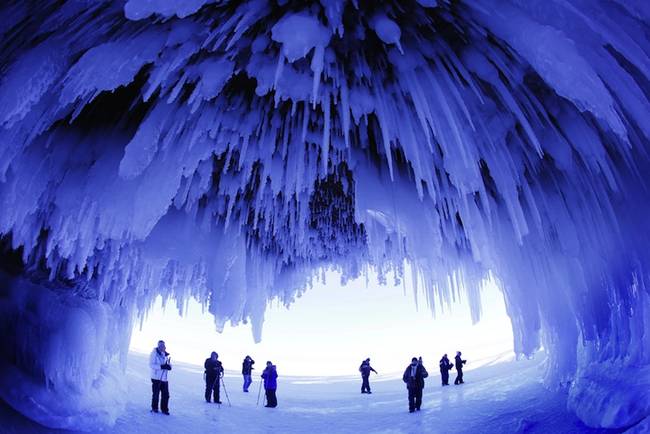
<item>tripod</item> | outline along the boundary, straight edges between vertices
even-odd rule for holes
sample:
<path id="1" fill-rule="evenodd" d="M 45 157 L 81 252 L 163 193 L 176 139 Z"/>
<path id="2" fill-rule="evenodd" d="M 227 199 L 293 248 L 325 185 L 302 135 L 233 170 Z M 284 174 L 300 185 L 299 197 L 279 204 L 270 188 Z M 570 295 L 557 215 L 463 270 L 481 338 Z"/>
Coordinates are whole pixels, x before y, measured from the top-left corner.
<path id="1" fill-rule="evenodd" d="M 223 386 L 225 395 L 228 403 L 229 407 L 231 407 L 231 403 L 229 398 L 223 377 L 221 377 L 221 382 Z"/>
<path id="2" fill-rule="evenodd" d="M 258 391 L 257 404 L 255 405 L 259 406 L 259 403 L 261 391 L 262 385 L 262 381 L 260 381 L 260 383 Z"/>

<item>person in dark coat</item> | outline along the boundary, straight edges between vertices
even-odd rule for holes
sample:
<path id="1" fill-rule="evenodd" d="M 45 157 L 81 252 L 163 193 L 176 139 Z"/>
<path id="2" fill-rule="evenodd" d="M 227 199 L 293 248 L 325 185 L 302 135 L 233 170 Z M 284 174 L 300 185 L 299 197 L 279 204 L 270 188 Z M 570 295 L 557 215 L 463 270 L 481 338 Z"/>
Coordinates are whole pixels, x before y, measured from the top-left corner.
<path id="1" fill-rule="evenodd" d="M 448 380 L 449 382 L 449 371 L 453 368 L 454 364 L 449 362 L 449 360 L 447 354 L 444 354 L 442 358 L 439 363 L 441 376 L 442 380 L 442 386 L 444 386 L 449 385 Z"/>
<path id="2" fill-rule="evenodd" d="M 275 364 L 274 366 L 271 361 L 267 361 L 265 369 L 261 375 L 264 381 L 264 387 L 266 396 L 267 404 L 264 406 L 270 408 L 275 408 L 277 405 L 276 388 L 277 390 L 277 378 L 278 376 Z"/>
<path id="3" fill-rule="evenodd" d="M 403 375 L 403 381 L 406 383 L 408 391 L 409 407 L 409 412 L 419 411 L 421 406 L 423 389 L 425 384 L 424 379 L 428 377 L 428 373 L 422 363 L 422 359 L 413 357 L 410 365 L 408 365 Z"/>
<path id="4" fill-rule="evenodd" d="M 242 368 L 242 373 L 244 381 L 243 386 L 243 392 L 248 392 L 248 389 L 252 381 L 251 373 L 254 368 L 252 366 L 255 362 L 251 357 L 247 355 L 243 361 Z"/>
<path id="5" fill-rule="evenodd" d="M 211 401 L 211 394 L 215 403 L 221 404 L 220 397 L 220 387 L 219 380 L 223 375 L 224 369 L 221 362 L 218 359 L 218 355 L 216 352 L 212 352 L 210 358 L 206 359 L 204 364 L 205 372 L 205 380 L 206 384 L 205 391 L 205 399 L 209 404 Z"/>
<path id="6" fill-rule="evenodd" d="M 368 358 L 362 362 L 359 368 L 362 376 L 362 380 L 361 393 L 365 393 L 370 394 L 372 393 L 370 389 L 369 382 L 370 371 L 377 373 L 377 371 L 372 368 L 370 364 L 370 358 Z"/>
<path id="7" fill-rule="evenodd" d="M 461 359 L 461 353 L 462 352 L 458 351 L 455 357 L 455 364 L 457 372 L 457 376 L 454 382 L 455 385 L 462 384 L 464 383 L 463 378 L 463 366 L 467 361 Z"/>

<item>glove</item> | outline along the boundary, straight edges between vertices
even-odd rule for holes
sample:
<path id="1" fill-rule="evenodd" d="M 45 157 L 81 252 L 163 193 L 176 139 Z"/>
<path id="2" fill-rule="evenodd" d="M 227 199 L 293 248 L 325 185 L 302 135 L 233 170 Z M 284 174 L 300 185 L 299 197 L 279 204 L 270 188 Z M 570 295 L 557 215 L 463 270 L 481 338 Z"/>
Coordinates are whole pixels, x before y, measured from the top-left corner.
<path id="1" fill-rule="evenodd" d="M 162 364 L 161 367 L 162 370 L 169 370 L 169 372 L 172 368 L 170 367 L 172 366 L 167 363 L 166 364 Z"/>

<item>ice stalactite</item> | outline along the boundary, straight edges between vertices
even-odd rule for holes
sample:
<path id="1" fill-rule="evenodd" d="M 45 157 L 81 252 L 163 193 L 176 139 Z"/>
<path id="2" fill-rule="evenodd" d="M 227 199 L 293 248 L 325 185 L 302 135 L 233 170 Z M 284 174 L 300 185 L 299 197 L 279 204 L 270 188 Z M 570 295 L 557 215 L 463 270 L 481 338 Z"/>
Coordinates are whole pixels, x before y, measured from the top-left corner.
<path id="1" fill-rule="evenodd" d="M 650 171 L 650 11 L 643 1 L 538 0 L 392 1 L 142 1 L 42 1 L 37 8 L 15 0 L 2 4 L 0 72 L 0 232 L 3 248 L 2 308 L 14 319 L 26 309 L 21 293 L 37 299 L 39 290 L 66 306 L 81 305 L 113 315 L 144 314 L 158 293 L 180 304 L 194 296 L 215 316 L 217 325 L 252 321 L 255 337 L 260 340 L 265 305 L 272 298 L 288 304 L 326 267 L 337 268 L 347 280 L 375 268 L 382 283 L 390 276 L 400 281 L 406 260 L 424 287 L 428 305 L 462 299 L 470 304 L 474 321 L 480 318 L 480 283 L 490 273 L 500 281 L 512 322 L 517 353 L 531 355 L 543 344 L 550 354 L 547 384 L 570 388 L 569 407 L 591 426 L 627 427 L 649 415 L 648 376 L 619 376 L 615 400 L 604 397 L 611 387 L 603 372 L 648 371 L 650 232 L 644 218 L 650 210 L 647 176 Z M 13 324 L 15 350 L 2 360 L 53 395 L 67 389 L 24 361 L 24 339 L 30 329 Z M 81 358 L 76 400 L 98 390 L 93 382 L 109 362 Z M 124 353 L 128 338 L 98 337 L 79 341 Z M 49 426 L 69 426 L 75 423 L 42 415 L 31 415 Z M 3 399 L 25 412 L 24 399 L 2 389 Z M 38 338 L 57 355 L 55 332 Z M 92 315 L 96 330 L 103 330 L 101 316 Z"/>

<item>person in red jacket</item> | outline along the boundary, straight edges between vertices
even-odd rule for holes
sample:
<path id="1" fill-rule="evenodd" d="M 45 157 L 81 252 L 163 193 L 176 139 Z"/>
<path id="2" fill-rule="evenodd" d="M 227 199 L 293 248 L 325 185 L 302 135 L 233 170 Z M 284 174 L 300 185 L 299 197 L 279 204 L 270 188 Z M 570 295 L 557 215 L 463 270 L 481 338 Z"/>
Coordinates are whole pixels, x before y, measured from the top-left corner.
<path id="1" fill-rule="evenodd" d="M 264 407 L 275 408 L 277 405 L 277 396 L 276 398 L 277 380 L 278 375 L 275 364 L 274 366 L 271 361 L 267 361 L 266 367 L 261 376 L 264 380 L 264 385 L 266 396 L 267 403 Z"/>

